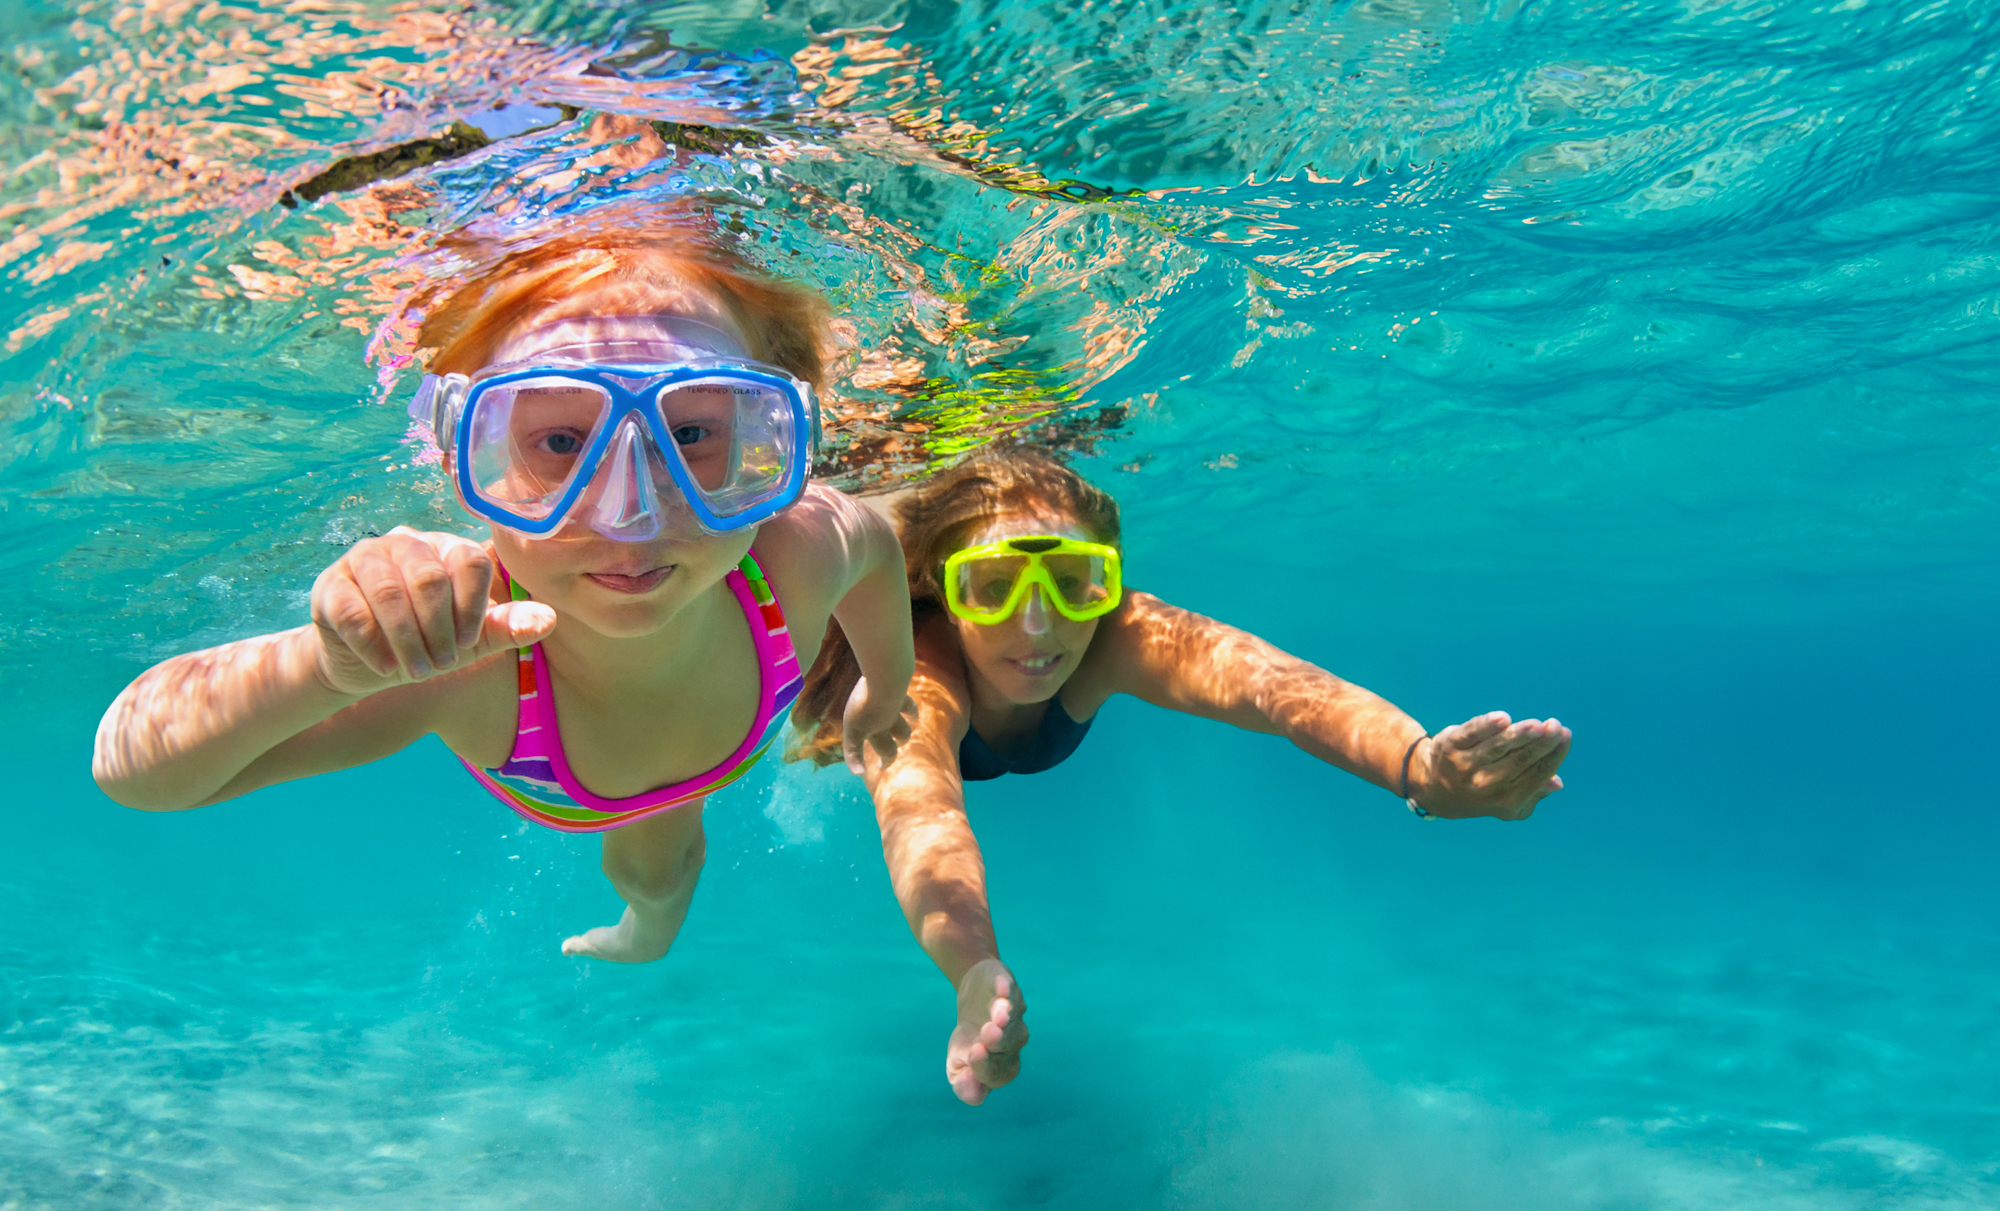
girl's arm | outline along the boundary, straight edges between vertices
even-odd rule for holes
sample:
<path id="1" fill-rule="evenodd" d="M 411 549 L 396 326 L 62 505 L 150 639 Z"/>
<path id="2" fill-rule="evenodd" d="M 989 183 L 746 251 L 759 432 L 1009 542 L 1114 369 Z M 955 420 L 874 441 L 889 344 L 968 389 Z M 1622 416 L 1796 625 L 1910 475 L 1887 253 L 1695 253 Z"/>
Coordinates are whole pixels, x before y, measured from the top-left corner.
<path id="1" fill-rule="evenodd" d="M 780 586 L 781 604 L 792 586 L 814 586 L 822 603 L 818 622 L 830 611 L 849 641 L 862 674 L 843 712 L 843 747 L 848 767 L 860 774 L 864 749 L 872 747 L 887 761 L 910 734 L 908 689 L 915 665 L 906 574 L 901 543 L 885 518 L 859 501 L 825 484 L 812 484 L 802 499 L 759 534 L 758 551 L 786 569 L 786 585 Z M 809 613 L 801 611 L 792 630 L 802 661 L 809 667 L 812 655 L 802 649 L 805 636 L 822 632 Z"/>
<path id="2" fill-rule="evenodd" d="M 912 729 L 904 713 L 912 707 L 908 693 L 915 667 L 910 604 L 903 551 L 894 530 L 877 513 L 857 504 L 855 580 L 833 611 L 856 656 L 862 674 L 843 716 L 843 747 L 848 766 L 857 773 L 862 772 L 865 750 L 872 747 L 884 761 L 893 761 L 899 744 L 909 738 Z"/>
<path id="3" fill-rule="evenodd" d="M 1446 729 L 1429 739 L 1423 726 L 1383 698 L 1281 650 L 1254 635 L 1134 591 L 1099 641 L 1108 640 L 1112 686 L 1155 704 L 1286 738 L 1311 754 L 1393 792 L 1402 792 L 1405 757 L 1409 757 L 1409 796 L 1430 813 L 1451 817 L 1490 815 L 1505 819 L 1525 818 L 1539 800 L 1563 786 L 1555 772 L 1569 749 L 1570 731 L 1554 720 L 1513 722 L 1497 711 Z"/>
<path id="4" fill-rule="evenodd" d="M 956 990 L 958 1019 L 947 1048 L 947 1078 L 960 1098 L 973 1105 L 1018 1074 L 1020 1049 L 1028 1041 L 1024 1000 L 1012 973 L 999 958 L 987 898 L 983 860 L 964 808 L 957 749 L 968 725 L 968 698 L 956 665 L 955 645 L 920 639 L 917 672 L 910 689 L 916 719 L 909 740 L 891 762 L 872 754 L 864 770 L 874 801 L 892 887 L 914 936 Z"/>
<path id="5" fill-rule="evenodd" d="M 99 726 L 92 770 L 101 788 L 118 803 L 145 810 L 177 811 L 233 797 L 259 786 L 373 760 L 401 748 L 432 729 L 429 708 L 440 696 L 434 687 L 413 687 L 443 669 L 467 666 L 496 650 L 536 641 L 554 627 L 554 613 L 536 602 L 487 607 L 493 566 L 482 547 L 454 536 L 400 529 L 357 545 L 319 577 L 312 592 L 312 624 L 173 658 L 141 675 L 117 697 Z"/>

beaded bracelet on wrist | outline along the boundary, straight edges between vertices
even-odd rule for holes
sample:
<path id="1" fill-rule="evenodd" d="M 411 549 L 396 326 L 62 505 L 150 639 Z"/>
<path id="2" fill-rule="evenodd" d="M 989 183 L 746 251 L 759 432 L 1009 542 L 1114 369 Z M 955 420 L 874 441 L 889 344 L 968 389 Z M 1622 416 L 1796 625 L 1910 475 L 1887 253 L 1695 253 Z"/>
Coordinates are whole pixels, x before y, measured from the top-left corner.
<path id="1" fill-rule="evenodd" d="M 1421 819 L 1434 820 L 1440 818 L 1419 805 L 1409 792 L 1409 777 L 1411 762 L 1417 747 L 1431 736 L 1426 732 L 1411 743 L 1407 749 L 1401 765 L 1401 795 L 1410 811 Z"/>

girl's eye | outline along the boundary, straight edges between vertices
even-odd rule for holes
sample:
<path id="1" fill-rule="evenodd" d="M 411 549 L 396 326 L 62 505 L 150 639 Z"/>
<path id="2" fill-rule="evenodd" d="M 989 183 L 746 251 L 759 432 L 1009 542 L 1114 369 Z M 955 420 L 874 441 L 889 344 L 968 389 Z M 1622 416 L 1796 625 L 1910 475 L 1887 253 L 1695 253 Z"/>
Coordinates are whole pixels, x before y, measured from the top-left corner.
<path id="1" fill-rule="evenodd" d="M 1057 588 L 1065 598 L 1074 599 L 1077 590 L 1082 583 L 1076 576 L 1061 576 L 1056 579 Z"/>
<path id="2" fill-rule="evenodd" d="M 576 434 L 565 432 L 559 432 L 546 435 L 539 444 L 545 452 L 559 456 L 573 456 L 579 453 L 583 446 L 582 439 Z"/>
<path id="3" fill-rule="evenodd" d="M 702 426 L 690 424 L 676 427 L 671 432 L 676 444 L 686 446 L 698 443 L 709 434 L 709 430 Z"/>
<path id="4" fill-rule="evenodd" d="M 996 605 L 1004 601 L 1012 587 L 1012 582 L 1008 579 L 986 580 L 975 587 L 975 597 L 983 604 Z"/>

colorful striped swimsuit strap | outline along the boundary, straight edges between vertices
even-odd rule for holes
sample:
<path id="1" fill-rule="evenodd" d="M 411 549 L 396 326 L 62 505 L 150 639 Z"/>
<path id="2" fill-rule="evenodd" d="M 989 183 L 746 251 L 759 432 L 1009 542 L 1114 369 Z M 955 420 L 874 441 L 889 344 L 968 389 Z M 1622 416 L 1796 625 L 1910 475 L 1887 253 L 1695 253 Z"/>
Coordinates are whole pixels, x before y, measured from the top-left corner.
<path id="1" fill-rule="evenodd" d="M 789 709 L 802 687 L 803 677 L 783 613 L 753 554 L 748 554 L 725 580 L 744 612 L 758 657 L 760 688 L 757 715 L 742 744 L 713 769 L 688 780 L 623 799 L 604 798 L 584 789 L 568 766 L 557 722 L 547 660 L 539 644 L 519 649 L 517 734 L 511 758 L 496 770 L 465 763 L 477 781 L 525 819 L 566 832 L 593 832 L 615 828 L 701 798 L 743 776 L 781 733 Z M 501 569 L 513 600 L 527 600 L 529 595 Z"/>

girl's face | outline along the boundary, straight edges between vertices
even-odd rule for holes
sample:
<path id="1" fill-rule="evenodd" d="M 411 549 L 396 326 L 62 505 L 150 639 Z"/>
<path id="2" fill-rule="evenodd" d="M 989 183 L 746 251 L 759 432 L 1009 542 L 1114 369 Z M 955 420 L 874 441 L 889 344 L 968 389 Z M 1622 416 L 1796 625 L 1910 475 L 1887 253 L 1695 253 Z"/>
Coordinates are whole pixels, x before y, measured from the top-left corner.
<path id="1" fill-rule="evenodd" d="M 572 521 L 551 537 L 532 539 L 502 527 L 490 527 L 495 553 L 510 575 L 517 577 L 535 600 L 548 604 L 560 615 L 611 639 L 642 638 L 660 631 L 703 592 L 713 589 L 742 560 L 754 541 L 755 527 L 727 535 L 690 538 L 664 536 L 645 542 L 625 542 L 604 537 L 587 525 Z"/>
<path id="2" fill-rule="evenodd" d="M 1026 601 L 1013 615 L 995 624 L 979 624 L 952 614 L 969 668 L 1006 701 L 1024 705 L 1050 700 L 1074 673 L 1097 629 L 1099 619 L 1077 622 L 1069 619 L 1045 602 L 1040 586 L 1031 586 Z M 1051 535 L 1095 542 L 1073 519 L 1041 508 L 1032 511 L 1002 515 L 966 541 L 967 548 L 1018 536 Z"/>
<path id="3" fill-rule="evenodd" d="M 531 538 L 500 526 L 490 527 L 495 551 L 502 564 L 535 598 L 598 633 L 611 638 L 637 638 L 657 632 L 704 592 L 713 588 L 739 563 L 754 541 L 755 527 L 720 537 L 701 532 L 683 506 L 678 521 L 670 517 L 658 537 L 638 542 L 617 540 L 601 534 L 587 522 L 611 478 L 607 459 L 560 529 L 547 538 Z M 598 314 L 663 314 L 698 320 L 740 340 L 740 332 L 717 301 L 694 292 L 635 300 L 626 291 L 614 295 L 602 290 L 574 296 L 527 319 L 501 346 L 501 361 L 532 360 L 535 350 L 523 337 L 559 320 Z M 669 482 L 659 487 L 664 507 L 678 502 L 679 489 Z M 678 359 L 670 348 L 662 345 L 657 359 L 668 364 Z"/>

